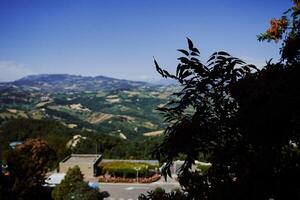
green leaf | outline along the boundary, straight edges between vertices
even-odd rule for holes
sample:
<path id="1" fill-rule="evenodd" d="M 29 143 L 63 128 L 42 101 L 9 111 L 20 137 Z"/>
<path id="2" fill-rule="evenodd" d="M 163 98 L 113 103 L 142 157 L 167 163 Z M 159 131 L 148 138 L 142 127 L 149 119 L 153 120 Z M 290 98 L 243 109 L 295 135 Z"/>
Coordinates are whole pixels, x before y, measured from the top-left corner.
<path id="1" fill-rule="evenodd" d="M 227 54 L 229 53 L 222 51 L 217 52 L 218 55 L 230 56 L 230 54 Z"/>
<path id="2" fill-rule="evenodd" d="M 188 64 L 189 63 L 189 59 L 185 57 L 181 57 L 177 59 L 179 60 L 183 63 Z"/>
<path id="3" fill-rule="evenodd" d="M 156 60 L 155 59 L 154 57 L 154 61 L 156 68 L 156 69 L 160 69 L 160 68 Z"/>
<path id="4" fill-rule="evenodd" d="M 156 68 L 157 71 L 160 75 L 161 73 L 161 77 L 162 75 L 165 79 L 167 77 L 164 73 L 163 71 L 159 66 L 156 60 L 155 59 L 154 57 L 154 61 Z"/>
<path id="5" fill-rule="evenodd" d="M 183 49 L 178 49 L 178 51 L 186 55 L 186 56 L 190 56 L 189 55 L 188 51 L 187 51 Z"/>
<path id="6" fill-rule="evenodd" d="M 249 64 L 248 67 L 249 67 L 256 70 L 256 71 L 260 71 L 259 70 L 255 65 L 251 64 Z"/>
<path id="7" fill-rule="evenodd" d="M 227 60 L 227 58 L 223 56 L 218 55 L 216 58 L 219 62 L 220 61 Z"/>
<path id="8" fill-rule="evenodd" d="M 191 60 L 197 62 L 199 62 L 199 59 L 192 57 Z"/>
<path id="9" fill-rule="evenodd" d="M 177 66 L 176 73 L 176 75 L 177 77 L 180 70 L 181 66 L 180 62 Z"/>
<path id="10" fill-rule="evenodd" d="M 192 74 L 191 72 L 187 70 L 187 71 L 184 72 L 180 78 L 183 79 L 184 79 Z"/>
<path id="11" fill-rule="evenodd" d="M 191 52 L 191 55 L 194 56 L 199 56 L 199 54 L 195 52 Z"/>
<path id="12" fill-rule="evenodd" d="M 199 53 L 200 54 L 199 50 L 197 48 L 193 48 L 192 51 L 196 53 Z"/>
<path id="13" fill-rule="evenodd" d="M 191 50 L 192 52 L 193 48 L 193 44 L 191 40 L 187 37 L 189 50 Z"/>
<path id="14" fill-rule="evenodd" d="M 208 64 L 210 62 L 216 58 L 214 55 L 214 53 L 209 59 L 207 62 Z"/>

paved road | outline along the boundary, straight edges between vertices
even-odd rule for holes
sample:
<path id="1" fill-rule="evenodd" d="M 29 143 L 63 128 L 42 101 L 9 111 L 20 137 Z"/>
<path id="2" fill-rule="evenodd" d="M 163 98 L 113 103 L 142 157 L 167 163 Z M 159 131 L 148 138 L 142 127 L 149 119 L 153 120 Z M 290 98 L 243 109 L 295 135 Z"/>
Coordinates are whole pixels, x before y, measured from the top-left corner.
<path id="1" fill-rule="evenodd" d="M 119 183 L 100 183 L 100 190 L 103 191 L 107 191 L 110 195 L 111 196 L 105 199 L 110 200 L 136 200 L 141 193 L 147 194 L 147 191 L 155 189 L 157 187 L 161 187 L 165 189 L 168 192 L 176 188 L 179 188 L 179 184 L 175 181 L 171 180 L 168 180 L 168 182 L 166 182 L 162 179 L 157 182 L 149 184 L 145 184 Z"/>

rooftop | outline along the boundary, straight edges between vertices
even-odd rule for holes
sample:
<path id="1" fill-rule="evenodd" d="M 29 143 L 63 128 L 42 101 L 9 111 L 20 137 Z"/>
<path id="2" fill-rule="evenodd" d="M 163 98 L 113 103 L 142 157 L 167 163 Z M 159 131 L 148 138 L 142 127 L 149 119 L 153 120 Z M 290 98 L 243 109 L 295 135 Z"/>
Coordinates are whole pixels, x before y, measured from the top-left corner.
<path id="1" fill-rule="evenodd" d="M 74 164 L 79 163 L 90 163 L 92 164 L 96 162 L 101 158 L 101 154 L 71 154 L 71 155 L 63 160 L 62 163 L 70 163 Z"/>

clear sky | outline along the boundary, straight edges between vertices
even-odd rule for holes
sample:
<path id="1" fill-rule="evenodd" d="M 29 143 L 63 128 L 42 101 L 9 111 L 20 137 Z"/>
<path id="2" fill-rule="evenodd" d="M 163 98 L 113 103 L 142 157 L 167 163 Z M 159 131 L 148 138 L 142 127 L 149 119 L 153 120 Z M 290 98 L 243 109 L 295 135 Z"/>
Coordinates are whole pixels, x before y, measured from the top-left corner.
<path id="1" fill-rule="evenodd" d="M 249 1 L 235 0 L 222 0 L 216 1 L 206 0 L 56 0 L 0 0 L 0 81 L 11 81 L 29 74 L 52 73 L 64 73 L 95 76 L 101 75 L 134 80 L 156 81 L 159 77 L 153 65 L 153 55 L 162 66 L 174 72 L 179 54 L 175 49 L 186 48 L 186 37 L 190 37 L 201 52 L 201 60 L 205 62 L 210 54 L 218 50 L 223 50 L 250 63 L 260 66 L 271 58 L 278 58 L 279 44 L 257 42 L 256 35 L 268 28 L 270 19 L 274 17 L 280 17 L 282 12 L 291 6 L 292 2 L 288 0 L 253 0 Z"/>

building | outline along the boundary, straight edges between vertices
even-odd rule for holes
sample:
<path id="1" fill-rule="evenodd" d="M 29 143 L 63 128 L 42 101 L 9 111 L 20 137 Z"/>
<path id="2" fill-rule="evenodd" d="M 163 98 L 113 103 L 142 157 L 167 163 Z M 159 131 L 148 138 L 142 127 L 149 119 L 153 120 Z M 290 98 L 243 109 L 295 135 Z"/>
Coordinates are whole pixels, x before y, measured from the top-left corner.
<path id="1" fill-rule="evenodd" d="M 59 163 L 59 169 L 58 169 L 60 173 L 67 173 L 68 169 L 71 168 L 72 168 L 77 165 L 80 169 L 85 178 L 90 177 L 94 177 L 99 175 L 99 166 L 98 166 L 102 158 L 102 156 L 98 154 L 72 154 Z"/>

